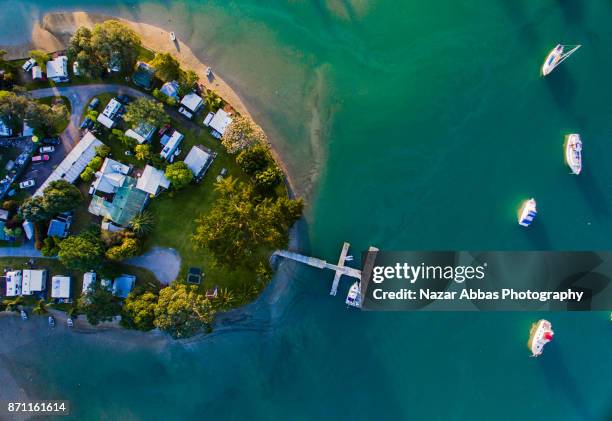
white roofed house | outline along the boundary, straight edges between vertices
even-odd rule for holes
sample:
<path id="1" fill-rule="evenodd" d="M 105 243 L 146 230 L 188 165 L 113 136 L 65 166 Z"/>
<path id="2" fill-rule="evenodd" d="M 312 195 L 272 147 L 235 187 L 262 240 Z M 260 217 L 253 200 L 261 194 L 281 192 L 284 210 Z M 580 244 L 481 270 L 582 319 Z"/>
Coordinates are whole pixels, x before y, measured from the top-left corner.
<path id="1" fill-rule="evenodd" d="M 70 293 L 71 278 L 67 276 L 53 276 L 52 278 L 51 297 L 61 302 L 69 302 L 71 294 Z"/>
<path id="2" fill-rule="evenodd" d="M 126 177 L 130 171 L 130 167 L 124 164 L 109 158 L 106 158 L 101 168 L 95 175 L 96 178 L 92 184 L 92 193 L 99 192 L 110 194 L 114 193 L 124 184 Z"/>
<path id="3" fill-rule="evenodd" d="M 31 70 L 32 74 L 32 79 L 35 80 L 39 80 L 43 79 L 42 70 L 40 66 L 33 66 Z"/>
<path id="4" fill-rule="evenodd" d="M 160 154 L 161 158 L 168 160 L 172 162 L 174 155 L 183 139 L 184 139 L 184 135 L 179 132 L 175 130 L 169 130 L 161 137 L 160 141 L 163 146 L 163 148 Z"/>
<path id="5" fill-rule="evenodd" d="M 45 188 L 53 181 L 62 179 L 72 183 L 76 181 L 89 163 L 96 155 L 95 148 L 104 144 L 92 134 L 88 132 L 83 137 L 74 147 L 37 190 L 34 194 L 34 196 L 42 195 Z"/>
<path id="6" fill-rule="evenodd" d="M 6 286 L 6 297 L 15 297 L 21 295 L 22 291 L 22 270 L 17 270 L 15 271 L 10 271 L 5 274 Z"/>
<path id="7" fill-rule="evenodd" d="M 204 101 L 200 96 L 193 92 L 184 96 L 180 103 L 181 106 L 178 111 L 185 116 L 190 119 L 192 118 L 194 114 L 198 112 L 203 105 Z"/>
<path id="8" fill-rule="evenodd" d="M 154 196 L 158 195 L 161 191 L 170 188 L 170 182 L 165 176 L 164 171 L 147 164 L 142 174 L 138 179 L 136 186 L 136 188 L 148 193 L 149 195 Z"/>
<path id="9" fill-rule="evenodd" d="M 210 121 L 208 125 L 212 129 L 211 133 L 215 138 L 219 139 L 224 135 L 225 131 L 232 121 L 232 119 L 228 113 L 221 109 L 219 109 L 214 115 Z"/>
<path id="10" fill-rule="evenodd" d="M 97 120 L 99 122 L 103 125 L 109 129 L 111 129 L 116 125 L 114 120 L 117 116 L 121 109 L 122 104 L 113 97 L 106 106 L 102 112 L 102 113 L 98 115 Z"/>
<path id="11" fill-rule="evenodd" d="M 40 269 L 36 270 L 24 269 L 22 272 L 22 295 L 33 295 L 36 293 L 40 293 L 46 290 L 47 275 L 47 271 Z"/>
<path id="12" fill-rule="evenodd" d="M 47 78 L 55 82 L 66 82 L 69 80 L 68 71 L 68 58 L 65 56 L 60 56 L 56 58 L 47 62 L 46 67 Z"/>
<path id="13" fill-rule="evenodd" d="M 215 158 L 217 154 L 211 150 L 207 148 L 202 145 L 196 145 L 191 148 L 184 161 L 187 166 L 192 172 L 197 180 L 201 179 L 203 177 Z"/>
<path id="14" fill-rule="evenodd" d="M 156 127 L 152 125 L 145 122 L 141 122 L 132 129 L 128 129 L 125 133 L 125 135 L 136 140 L 140 144 L 148 142 L 151 140 L 156 130 Z"/>

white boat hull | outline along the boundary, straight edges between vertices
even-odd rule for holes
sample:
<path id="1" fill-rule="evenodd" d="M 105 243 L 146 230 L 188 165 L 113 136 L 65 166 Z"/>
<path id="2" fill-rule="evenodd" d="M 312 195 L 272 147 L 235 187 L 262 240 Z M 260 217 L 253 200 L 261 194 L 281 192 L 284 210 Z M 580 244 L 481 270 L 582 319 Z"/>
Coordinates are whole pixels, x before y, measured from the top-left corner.
<path id="1" fill-rule="evenodd" d="M 519 225 L 526 227 L 530 226 L 534 219 L 537 214 L 536 202 L 533 198 L 524 202 L 520 209 L 519 214 L 518 221 Z"/>
<path id="2" fill-rule="evenodd" d="M 566 136 L 565 147 L 565 159 L 566 163 L 570 168 L 573 174 L 577 175 L 581 173 L 582 167 L 582 143 L 579 134 L 570 134 Z"/>
<path id="3" fill-rule="evenodd" d="M 540 356 L 543 352 L 544 346 L 552 340 L 554 334 L 551 323 L 544 319 L 542 319 L 532 325 L 530 333 L 530 337 L 528 342 L 528 346 L 534 357 Z"/>

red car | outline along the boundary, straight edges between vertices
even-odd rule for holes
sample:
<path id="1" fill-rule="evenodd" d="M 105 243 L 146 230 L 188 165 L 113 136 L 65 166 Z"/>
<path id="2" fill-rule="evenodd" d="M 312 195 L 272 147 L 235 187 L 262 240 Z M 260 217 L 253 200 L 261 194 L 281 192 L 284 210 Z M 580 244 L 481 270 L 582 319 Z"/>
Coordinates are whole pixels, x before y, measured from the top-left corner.
<path id="1" fill-rule="evenodd" d="M 47 161 L 50 159 L 49 155 L 45 154 L 41 155 L 34 156 L 31 158 L 32 162 L 36 162 Z"/>

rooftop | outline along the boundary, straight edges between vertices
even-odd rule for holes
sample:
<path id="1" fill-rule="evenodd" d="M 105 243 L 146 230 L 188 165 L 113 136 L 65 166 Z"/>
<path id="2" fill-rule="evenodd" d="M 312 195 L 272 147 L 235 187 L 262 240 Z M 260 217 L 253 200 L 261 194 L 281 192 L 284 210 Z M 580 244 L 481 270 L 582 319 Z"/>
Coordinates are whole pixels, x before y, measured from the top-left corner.
<path id="1" fill-rule="evenodd" d="M 213 130 L 219 134 L 219 137 L 223 135 L 226 129 L 232 121 L 232 119 L 228 113 L 221 109 L 219 109 L 214 115 L 210 121 L 209 125 Z"/>
<path id="2" fill-rule="evenodd" d="M 95 191 L 100 191 L 104 193 L 115 193 L 118 189 L 124 185 L 126 177 L 130 170 L 129 166 L 115 160 L 108 158 L 106 158 L 102 166 L 98 172 L 96 172 L 96 179 L 92 185 Z"/>
<path id="3" fill-rule="evenodd" d="M 68 79 L 68 71 L 67 66 L 68 60 L 66 56 L 60 56 L 56 58 L 47 62 L 46 67 L 47 78 L 50 79 L 55 80 Z"/>
<path id="4" fill-rule="evenodd" d="M 123 298 L 127 298 L 129 294 L 135 285 L 136 277 L 132 275 L 123 274 L 115 279 L 113 283 L 112 291 L 114 295 Z"/>
<path id="5" fill-rule="evenodd" d="M 196 93 L 192 92 L 192 93 L 185 95 L 181 101 L 181 105 L 193 112 L 196 112 L 201 107 L 203 103 L 203 99 L 198 95 Z"/>
<path id="6" fill-rule="evenodd" d="M 135 72 L 132 77 L 133 82 L 137 85 L 147 90 L 151 88 L 154 74 L 154 69 L 147 64 L 143 62 L 139 62 L 137 66 L 137 70 Z"/>
<path id="7" fill-rule="evenodd" d="M 24 269 L 22 272 L 22 295 L 31 295 L 35 292 L 40 292 L 46 289 L 46 270 L 36 270 Z"/>
<path id="8" fill-rule="evenodd" d="M 52 281 L 51 298 L 57 298 L 64 299 L 70 297 L 70 283 L 71 279 L 67 276 L 52 276 Z"/>
<path id="9" fill-rule="evenodd" d="M 69 225 L 67 222 L 56 219 L 52 219 L 50 222 L 47 234 L 48 237 L 54 236 L 57 237 L 62 238 L 66 235 Z"/>
<path id="10" fill-rule="evenodd" d="M 142 122 L 132 129 L 128 129 L 125 133 L 125 135 L 136 140 L 140 144 L 150 141 L 154 134 L 156 129 L 156 127 L 144 122 Z"/>
<path id="11" fill-rule="evenodd" d="M 188 168 L 191 170 L 195 177 L 200 177 L 202 174 L 208 167 L 214 158 L 213 153 L 211 150 L 201 145 L 197 145 L 192 147 L 184 161 Z"/>
<path id="12" fill-rule="evenodd" d="M 36 191 L 34 196 L 42 195 L 45 188 L 53 181 L 63 179 L 73 184 L 96 154 L 95 148 L 104 144 L 88 131 L 79 142 L 74 147 L 63 160 Z"/>
<path id="13" fill-rule="evenodd" d="M 126 176 L 125 181 L 122 187 L 118 188 L 110 200 L 102 196 L 94 195 L 88 209 L 92 214 L 108 218 L 115 223 L 121 226 L 127 226 L 137 214 L 141 212 L 147 202 L 149 195 L 145 192 L 136 188 L 136 180 L 132 177 Z"/>
<path id="14" fill-rule="evenodd" d="M 177 81 L 169 81 L 171 82 L 167 82 L 160 88 L 160 92 L 169 97 L 171 97 L 177 100 L 179 99 L 178 91 L 179 87 L 179 85 Z"/>
<path id="15" fill-rule="evenodd" d="M 170 181 L 164 176 L 164 171 L 147 164 L 142 174 L 138 179 L 136 187 L 141 190 L 149 194 L 154 196 L 159 193 L 160 188 L 167 189 L 170 187 Z"/>

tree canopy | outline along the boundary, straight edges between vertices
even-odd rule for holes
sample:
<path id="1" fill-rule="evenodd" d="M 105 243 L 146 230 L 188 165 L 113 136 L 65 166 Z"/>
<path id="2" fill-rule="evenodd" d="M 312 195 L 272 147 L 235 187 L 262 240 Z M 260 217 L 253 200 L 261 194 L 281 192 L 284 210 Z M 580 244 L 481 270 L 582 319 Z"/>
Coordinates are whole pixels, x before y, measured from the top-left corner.
<path id="1" fill-rule="evenodd" d="M 35 196 L 26 200 L 21 206 L 19 210 L 19 215 L 22 219 L 33 222 L 39 222 L 44 221 L 50 218 L 52 216 L 46 210 L 42 196 Z"/>
<path id="2" fill-rule="evenodd" d="M 179 189 L 185 187 L 191 182 L 193 178 L 193 174 L 184 161 L 178 161 L 167 166 L 165 171 L 165 175 L 175 189 Z"/>
<path id="3" fill-rule="evenodd" d="M 258 144 L 267 145 L 267 138 L 262 129 L 249 118 L 241 115 L 236 115 L 226 130 L 222 138 L 222 143 L 223 145 L 229 153 L 234 154 L 238 152 L 252 147 Z"/>
<path id="4" fill-rule="evenodd" d="M 155 309 L 157 305 L 158 295 L 150 291 L 147 291 L 141 294 L 137 294 L 133 290 L 124 302 L 122 314 L 121 324 L 125 327 L 136 329 L 144 331 L 149 331 L 155 327 Z"/>
<path id="5" fill-rule="evenodd" d="M 61 126 L 70 117 L 67 109 L 63 104 L 50 106 L 33 101 L 30 101 L 26 110 L 25 119 L 29 127 L 33 129 L 39 136 L 54 135 L 58 134 Z"/>
<path id="6" fill-rule="evenodd" d="M 87 319 L 90 324 L 95 325 L 105 321 L 111 321 L 114 316 L 120 314 L 121 310 L 121 306 L 120 299 L 112 294 L 112 292 L 108 289 L 100 285 L 100 283 L 96 283 L 87 294 L 82 295 L 78 302 L 78 307 L 79 311 L 86 315 Z"/>
<path id="7" fill-rule="evenodd" d="M 174 80 L 178 80 L 182 73 L 179 61 L 170 53 L 157 53 L 154 58 L 149 64 L 155 68 L 155 76 L 164 82 L 166 82 Z"/>
<path id="8" fill-rule="evenodd" d="M 70 236 L 63 240 L 59 245 L 59 249 L 58 256 L 61 263 L 69 269 L 76 270 L 86 271 L 99 269 L 102 265 L 104 257 L 105 251 L 104 243 L 100 239 L 98 234 L 92 230 L 87 230 L 76 236 Z"/>
<path id="9" fill-rule="evenodd" d="M 208 214 L 203 216 L 196 221 L 196 230 L 192 237 L 195 247 L 206 247 L 219 263 L 231 266 L 252 266 L 257 263 L 255 256 L 256 251 L 261 248 L 273 249 L 285 247 L 288 240 L 288 229 L 301 215 L 303 205 L 301 201 L 284 198 L 279 198 L 275 200 L 268 198 L 262 200 L 254 193 L 252 187 L 235 181 L 231 176 L 217 183 L 215 189 L 219 193 L 219 197 Z"/>
<path id="10" fill-rule="evenodd" d="M 236 156 L 236 161 L 245 173 L 253 176 L 257 173 L 262 171 L 274 162 L 271 156 L 267 145 L 259 144 L 242 151 Z"/>
<path id="11" fill-rule="evenodd" d="M 178 81 L 179 83 L 179 95 L 182 96 L 186 95 L 195 90 L 199 81 L 198 75 L 192 70 L 184 71 L 180 74 Z"/>
<path id="12" fill-rule="evenodd" d="M 20 133 L 23 127 L 23 123 L 25 119 L 26 111 L 30 102 L 28 98 L 24 96 L 15 94 L 14 92 L 6 91 L 0 91 L 0 118 L 6 126 L 16 133 Z"/>
<path id="13" fill-rule="evenodd" d="M 81 203 L 83 199 L 81 192 L 72 184 L 64 180 L 52 181 L 43 191 L 43 205 L 48 214 L 52 215 L 72 210 L 76 208 Z"/>
<path id="14" fill-rule="evenodd" d="M 34 59 L 35 60 L 37 65 L 40 66 L 42 71 L 46 73 L 46 64 L 49 59 L 49 54 L 45 52 L 38 50 L 31 50 L 29 53 L 30 57 Z"/>
<path id="15" fill-rule="evenodd" d="M 176 338 L 182 338 L 190 336 L 207 326 L 210 327 L 215 315 L 215 311 L 209 300 L 197 292 L 197 287 L 174 282 L 173 284 L 161 290 L 155 310 L 155 325 L 162 330 L 166 331 L 172 336 Z"/>
<path id="16" fill-rule="evenodd" d="M 147 123 L 155 127 L 158 127 L 169 122 L 170 121 L 169 117 L 165 111 L 163 105 L 158 101 L 145 98 L 139 98 L 128 105 L 124 116 L 124 120 L 134 126 L 142 122 Z"/>

